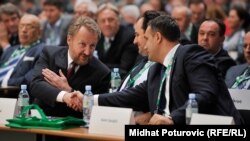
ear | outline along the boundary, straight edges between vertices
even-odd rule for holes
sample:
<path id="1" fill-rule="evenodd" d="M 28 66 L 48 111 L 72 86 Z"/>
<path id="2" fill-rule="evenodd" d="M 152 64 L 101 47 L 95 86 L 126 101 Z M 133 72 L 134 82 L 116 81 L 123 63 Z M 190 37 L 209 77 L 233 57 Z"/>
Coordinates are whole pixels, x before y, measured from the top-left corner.
<path id="1" fill-rule="evenodd" d="M 161 42 L 162 38 L 162 36 L 160 32 L 156 32 L 155 34 L 156 42 L 159 43 Z"/>
<path id="2" fill-rule="evenodd" d="M 69 45 L 72 40 L 72 36 L 71 35 L 67 35 L 67 41 L 68 47 Z"/>

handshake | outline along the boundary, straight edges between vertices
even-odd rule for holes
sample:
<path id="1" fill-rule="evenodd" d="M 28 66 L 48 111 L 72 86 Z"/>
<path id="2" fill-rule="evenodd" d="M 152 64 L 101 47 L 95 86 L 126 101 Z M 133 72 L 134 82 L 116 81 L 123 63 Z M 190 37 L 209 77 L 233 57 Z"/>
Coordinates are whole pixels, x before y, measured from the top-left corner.
<path id="1" fill-rule="evenodd" d="M 80 112 L 82 111 L 83 95 L 80 91 L 76 91 L 69 93 L 65 93 L 63 97 L 63 102 L 67 104 L 67 106 L 75 110 L 76 111 L 80 111 Z"/>

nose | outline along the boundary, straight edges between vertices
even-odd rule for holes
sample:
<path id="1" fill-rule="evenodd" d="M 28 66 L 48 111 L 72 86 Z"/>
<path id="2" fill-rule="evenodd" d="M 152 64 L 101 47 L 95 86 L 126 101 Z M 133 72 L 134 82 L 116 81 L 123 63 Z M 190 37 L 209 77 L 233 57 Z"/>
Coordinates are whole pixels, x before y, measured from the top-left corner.
<path id="1" fill-rule="evenodd" d="M 90 56 L 91 54 L 93 49 L 89 46 L 85 48 L 84 53 L 86 56 Z"/>

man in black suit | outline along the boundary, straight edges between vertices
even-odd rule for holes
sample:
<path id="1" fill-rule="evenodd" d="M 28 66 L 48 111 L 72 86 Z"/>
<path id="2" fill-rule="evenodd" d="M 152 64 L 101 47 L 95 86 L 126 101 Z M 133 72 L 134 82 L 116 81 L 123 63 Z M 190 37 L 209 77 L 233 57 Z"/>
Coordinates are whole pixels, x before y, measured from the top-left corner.
<path id="1" fill-rule="evenodd" d="M 70 108 L 70 107 L 74 101 L 71 100 L 73 96 L 70 92 L 77 90 L 84 92 L 84 85 L 91 85 L 93 93 L 103 93 L 108 91 L 108 89 L 110 78 L 110 70 L 102 63 L 94 57 L 92 57 L 92 53 L 94 52 L 97 42 L 100 36 L 100 31 L 95 21 L 87 17 L 78 17 L 70 26 L 67 39 L 68 47 L 48 47 L 44 49 L 40 57 L 35 66 L 34 71 L 34 78 L 31 84 L 31 95 L 35 98 L 35 102 L 38 103 L 48 116 L 73 116 L 82 118 L 82 114 L 78 108 L 74 107 Z"/>
<path id="2" fill-rule="evenodd" d="M 135 32 L 134 44 L 137 45 L 139 54 L 140 54 L 141 60 L 131 69 L 129 74 L 125 77 L 119 89 L 119 91 L 123 90 L 125 88 L 135 87 L 137 85 L 141 83 L 147 79 L 147 76 L 149 68 L 154 64 L 152 61 L 148 60 L 148 53 L 145 47 L 145 45 L 146 41 L 144 37 L 147 26 L 150 20 L 151 20 L 163 14 L 164 13 L 162 13 L 155 11 L 146 11 L 143 16 L 138 20 L 134 26 Z"/>
<path id="3" fill-rule="evenodd" d="M 197 45 L 192 45 L 180 46 L 178 40 L 180 36 L 180 31 L 177 24 L 174 19 L 168 16 L 159 16 L 150 22 L 145 34 L 146 46 L 148 53 L 148 59 L 157 62 L 159 62 L 150 68 L 147 81 L 145 81 L 141 84 L 133 88 L 110 94 L 94 95 L 95 103 L 105 106 L 113 106 L 134 108 L 134 110 L 145 111 L 149 111 L 153 114 L 148 120 L 148 124 L 165 124 L 169 125 L 174 124 L 185 124 L 185 110 L 189 92 L 190 93 L 196 93 L 196 99 L 199 105 L 199 113 L 205 113 L 209 114 L 233 116 L 236 124 L 240 124 L 242 122 L 241 117 L 235 107 L 221 75 L 219 75 L 214 63 L 214 61 L 210 54 L 201 47 Z M 78 97 L 80 98 L 82 94 L 78 93 Z"/>
<path id="4" fill-rule="evenodd" d="M 137 49 L 133 44 L 134 35 L 134 31 L 131 28 L 120 25 L 119 12 L 117 8 L 113 5 L 109 3 L 108 4 L 104 4 L 100 6 L 97 12 L 97 22 L 102 32 L 102 34 L 101 38 L 98 43 L 96 49 L 100 60 L 110 68 L 119 68 L 122 77 L 127 74 L 127 73 L 133 66 L 136 60 L 138 54 Z"/>
<path id="5" fill-rule="evenodd" d="M 230 68 L 227 73 L 225 81 L 228 87 L 229 88 L 246 89 L 250 89 L 250 31 L 245 35 L 244 40 L 244 50 L 243 48 L 245 58 L 247 63 L 235 66 Z"/>
<path id="6" fill-rule="evenodd" d="M 215 19 L 216 20 L 205 20 L 200 26 L 198 36 L 198 44 L 204 48 L 214 56 L 215 60 L 216 63 L 223 76 L 224 79 L 226 74 L 226 73 L 229 68 L 235 65 L 236 65 L 236 63 L 228 54 L 228 52 L 223 49 L 223 43 L 225 38 L 224 33 L 225 35 L 225 26 L 223 22 L 219 20 Z"/>

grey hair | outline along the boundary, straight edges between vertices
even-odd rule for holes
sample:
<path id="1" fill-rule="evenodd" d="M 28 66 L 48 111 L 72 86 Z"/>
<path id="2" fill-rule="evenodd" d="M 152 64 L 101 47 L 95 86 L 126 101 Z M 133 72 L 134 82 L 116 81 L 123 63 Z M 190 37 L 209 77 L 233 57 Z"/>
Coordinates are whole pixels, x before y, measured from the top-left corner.
<path id="1" fill-rule="evenodd" d="M 74 36 L 80 29 L 80 28 L 84 26 L 86 28 L 90 31 L 90 32 L 95 33 L 98 35 L 98 39 L 100 39 L 101 33 L 101 31 L 99 27 L 96 22 L 92 19 L 88 17 L 82 16 L 79 17 L 72 22 L 68 30 L 68 35 Z"/>

